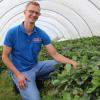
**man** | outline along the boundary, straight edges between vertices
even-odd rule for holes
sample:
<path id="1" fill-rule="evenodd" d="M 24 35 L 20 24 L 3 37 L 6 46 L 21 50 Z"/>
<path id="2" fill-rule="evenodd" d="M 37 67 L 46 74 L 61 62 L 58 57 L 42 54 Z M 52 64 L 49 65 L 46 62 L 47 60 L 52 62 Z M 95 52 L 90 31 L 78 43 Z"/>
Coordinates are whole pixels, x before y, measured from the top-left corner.
<path id="1" fill-rule="evenodd" d="M 63 56 L 57 52 L 51 43 L 51 41 L 47 34 L 42 30 L 39 28 L 35 26 L 35 23 L 38 18 L 40 15 L 40 7 L 39 3 L 35 2 L 29 2 L 26 6 L 24 13 L 25 15 L 25 20 L 19 25 L 9 30 L 6 36 L 4 43 L 4 47 L 2 57 L 3 62 L 4 62 L 6 66 L 7 64 L 8 70 L 9 68 L 12 74 L 12 77 L 15 83 L 18 88 L 23 99 L 24 100 L 40 100 L 40 95 L 35 82 L 37 76 L 38 77 L 45 77 L 51 72 L 55 70 L 54 65 L 58 63 L 63 63 L 67 64 L 68 63 L 73 65 L 74 69 L 76 69 L 77 65 L 78 64 L 74 61 Z M 38 63 L 38 56 L 42 43 L 48 51 L 48 53 L 52 56 L 54 60 L 49 60 L 41 62 Z"/>

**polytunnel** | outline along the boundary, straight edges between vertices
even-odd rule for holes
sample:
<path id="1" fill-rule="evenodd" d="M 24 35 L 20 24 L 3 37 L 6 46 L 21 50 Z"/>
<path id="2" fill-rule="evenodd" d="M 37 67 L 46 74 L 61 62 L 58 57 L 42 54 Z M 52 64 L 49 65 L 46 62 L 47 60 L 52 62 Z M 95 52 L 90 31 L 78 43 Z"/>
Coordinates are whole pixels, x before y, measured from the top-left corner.
<path id="1" fill-rule="evenodd" d="M 60 40 L 75 39 L 84 37 L 99 36 L 100 36 L 100 1 L 98 0 L 32 0 L 39 2 L 41 6 L 41 15 L 36 23 L 36 25 L 46 31 L 46 33 L 52 38 L 50 39 Z M 8 31 L 8 29 L 20 23 L 24 20 L 24 13 L 23 13 L 26 3 L 30 0 L 0 0 L 0 45 L 3 45 L 3 41 L 7 31 Z"/>

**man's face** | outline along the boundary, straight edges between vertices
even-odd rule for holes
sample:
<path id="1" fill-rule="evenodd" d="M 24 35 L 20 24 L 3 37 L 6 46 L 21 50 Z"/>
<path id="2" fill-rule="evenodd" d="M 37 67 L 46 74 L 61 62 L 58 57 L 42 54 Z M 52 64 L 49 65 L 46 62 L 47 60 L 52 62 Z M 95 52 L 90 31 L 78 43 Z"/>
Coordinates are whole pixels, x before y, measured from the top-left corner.
<path id="1" fill-rule="evenodd" d="M 25 20 L 30 23 L 33 24 L 35 23 L 38 18 L 40 14 L 40 8 L 37 6 L 33 5 L 29 5 L 25 11 L 24 13 L 25 15 Z"/>

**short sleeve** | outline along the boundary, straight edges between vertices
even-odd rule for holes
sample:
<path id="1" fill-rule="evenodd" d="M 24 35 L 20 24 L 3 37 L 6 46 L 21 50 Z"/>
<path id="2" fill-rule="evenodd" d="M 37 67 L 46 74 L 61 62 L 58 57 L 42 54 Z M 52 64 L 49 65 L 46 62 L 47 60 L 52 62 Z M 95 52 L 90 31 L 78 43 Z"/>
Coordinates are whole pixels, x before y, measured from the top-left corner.
<path id="1" fill-rule="evenodd" d="M 44 32 L 42 36 L 43 41 L 43 45 L 47 45 L 51 43 L 51 40 L 49 36 Z"/>
<path id="2" fill-rule="evenodd" d="M 4 45 L 5 45 L 12 48 L 14 43 L 12 42 L 14 42 L 13 31 L 11 30 L 9 30 L 6 35 L 4 41 Z"/>

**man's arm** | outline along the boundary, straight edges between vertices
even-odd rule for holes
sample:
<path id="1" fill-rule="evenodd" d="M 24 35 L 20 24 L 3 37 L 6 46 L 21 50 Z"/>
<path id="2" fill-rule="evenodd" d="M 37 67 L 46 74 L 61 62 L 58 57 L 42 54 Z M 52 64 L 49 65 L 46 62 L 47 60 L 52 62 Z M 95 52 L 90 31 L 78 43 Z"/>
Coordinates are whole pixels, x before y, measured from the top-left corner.
<path id="1" fill-rule="evenodd" d="M 57 52 L 53 45 L 51 44 L 50 44 L 45 46 L 48 51 L 49 54 L 57 61 L 61 63 L 68 64 L 72 64 L 75 70 L 78 64 L 77 62 L 66 57 L 65 57 Z"/>
<path id="2" fill-rule="evenodd" d="M 9 56 L 12 50 L 12 48 L 5 46 L 4 46 L 2 55 L 2 59 L 4 63 L 8 68 L 9 69 L 17 76 L 18 76 L 19 72 L 15 67 L 9 58 Z"/>
<path id="3" fill-rule="evenodd" d="M 9 69 L 14 73 L 18 80 L 20 88 L 24 88 L 26 83 L 27 77 L 26 79 L 26 75 L 25 77 L 21 72 L 17 70 L 13 63 L 11 61 L 9 57 L 10 53 L 12 52 L 12 48 L 8 47 L 9 46 L 4 46 L 2 55 L 2 59 L 4 63 L 8 68 Z"/>

